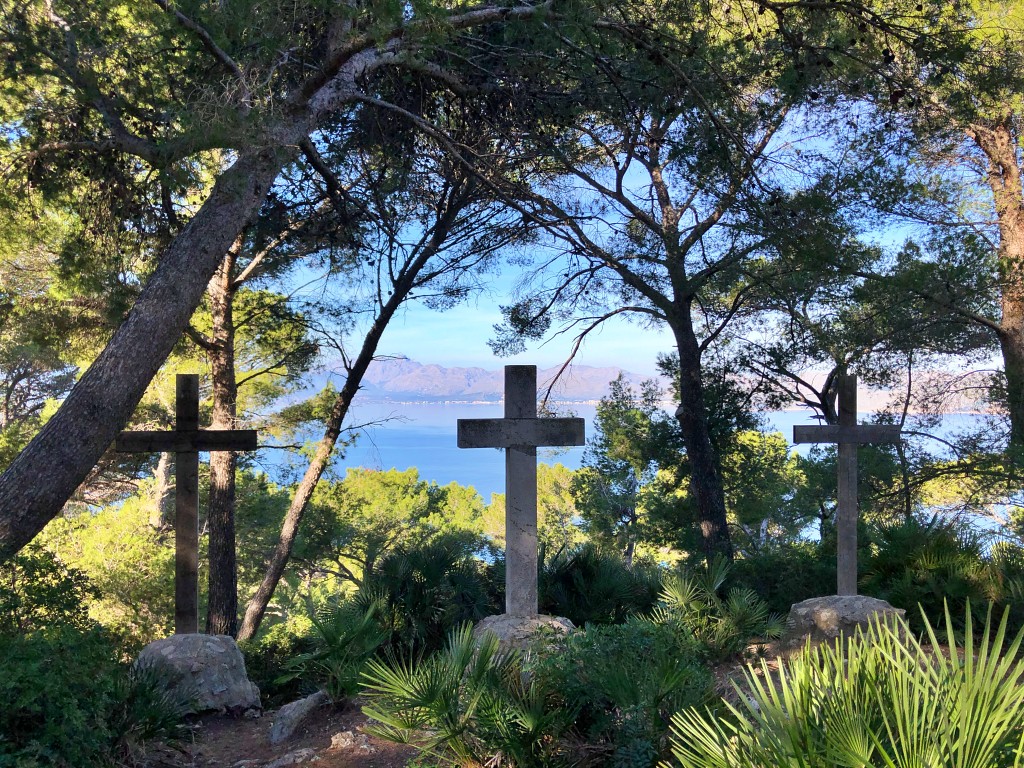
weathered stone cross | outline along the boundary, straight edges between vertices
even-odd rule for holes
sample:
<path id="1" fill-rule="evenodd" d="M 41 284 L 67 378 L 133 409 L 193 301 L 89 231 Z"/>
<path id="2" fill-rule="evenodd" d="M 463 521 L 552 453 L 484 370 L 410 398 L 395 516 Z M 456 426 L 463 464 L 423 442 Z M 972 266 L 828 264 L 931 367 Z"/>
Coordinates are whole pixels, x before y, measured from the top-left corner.
<path id="1" fill-rule="evenodd" d="M 537 366 L 505 366 L 504 419 L 459 419 L 457 443 L 460 448 L 498 447 L 506 449 L 506 614 L 518 617 L 532 617 L 538 614 L 537 475 L 537 446 L 582 446 L 585 441 L 585 423 L 583 418 L 538 418 L 536 408 L 537 384 Z"/>
<path id="2" fill-rule="evenodd" d="M 794 426 L 794 443 L 838 443 L 837 570 L 837 595 L 857 595 L 857 531 L 858 509 L 857 486 L 858 482 L 857 461 L 857 444 L 899 441 L 901 431 L 898 426 L 884 425 L 857 425 L 857 377 L 852 375 L 839 375 L 837 383 L 839 425 L 805 426 Z"/>
<path id="3" fill-rule="evenodd" d="M 115 442 L 115 450 L 122 452 L 175 452 L 175 545 L 176 553 L 175 596 L 175 634 L 198 633 L 198 455 L 200 451 L 247 451 L 257 449 L 257 434 L 255 430 L 201 430 L 198 425 L 199 407 L 198 376 L 193 374 L 178 374 L 176 380 L 175 430 L 171 431 L 125 431 L 120 433 Z"/>

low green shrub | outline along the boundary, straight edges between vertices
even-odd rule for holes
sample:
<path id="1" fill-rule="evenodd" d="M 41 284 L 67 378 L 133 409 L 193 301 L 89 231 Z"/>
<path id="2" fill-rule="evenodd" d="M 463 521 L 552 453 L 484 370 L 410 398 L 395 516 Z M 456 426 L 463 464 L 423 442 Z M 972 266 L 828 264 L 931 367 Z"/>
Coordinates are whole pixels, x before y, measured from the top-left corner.
<path id="1" fill-rule="evenodd" d="M 770 613 L 768 605 L 750 588 L 735 587 L 723 594 L 723 588 L 732 566 L 724 560 L 718 560 L 705 570 L 688 572 L 666 579 L 658 606 L 652 614 L 654 622 L 673 626 L 692 635 L 703 657 L 712 662 L 719 662 L 742 654 L 753 641 L 780 636 L 784 627 L 783 619 L 779 615 Z"/>
<path id="2" fill-rule="evenodd" d="M 875 526 L 869 529 L 870 553 L 860 579 L 860 589 L 863 593 L 884 599 L 893 605 L 905 609 L 915 631 L 924 631 L 918 605 L 931 622 L 941 622 L 947 602 L 954 617 L 963 616 L 968 605 L 975 605 L 974 618 L 976 622 L 985 620 L 979 608 L 992 602 L 1005 605 L 1012 596 L 1008 594 L 1002 568 L 990 553 L 988 536 L 962 521 L 935 516 L 928 519 L 909 517 L 894 523 Z"/>
<path id="3" fill-rule="evenodd" d="M 670 627 L 635 618 L 621 625 L 591 626 L 564 639 L 540 644 L 528 657 L 500 653 L 493 636 L 475 648 L 469 626 L 453 633 L 445 650 L 415 662 L 397 657 L 368 662 L 363 689 L 369 703 L 363 710 L 380 724 L 373 731 L 384 738 L 414 745 L 438 765 L 498 764 L 526 768 L 583 765 L 647 768 L 666 753 L 669 714 L 681 707 L 706 701 L 712 679 L 694 651 L 693 644 Z"/>
<path id="4" fill-rule="evenodd" d="M 1007 645 L 1006 616 L 993 633 L 989 615 L 976 643 L 970 609 L 964 612 L 964 647 L 959 654 L 954 641 L 958 633 L 947 607 L 944 613 L 948 650 L 943 649 L 929 620 L 922 619 L 931 648 L 924 647 L 897 626 L 877 622 L 849 642 L 848 648 L 823 646 L 792 659 L 774 677 L 765 666 L 763 678 L 748 668 L 746 686 L 753 696 L 741 696 L 739 706 L 728 705 L 731 718 L 690 708 L 673 717 L 673 756 L 682 768 L 775 768 L 779 766 L 830 768 L 837 766 L 954 766 L 958 768 L 1019 768 L 1024 762 L 1024 660 L 1018 659 L 1023 635 L 1019 634 Z"/>
<path id="5" fill-rule="evenodd" d="M 244 656 L 248 676 L 259 688 L 265 708 L 270 709 L 298 699 L 316 684 L 306 682 L 299 676 L 291 676 L 289 666 L 295 657 L 314 651 L 315 643 L 312 623 L 307 616 L 299 615 L 272 625 L 253 639 L 238 644 Z"/>
<path id="6" fill-rule="evenodd" d="M 836 554 L 834 546 L 828 547 L 817 541 L 801 541 L 764 548 L 750 557 L 739 558 L 735 560 L 726 585 L 751 589 L 765 602 L 770 612 L 786 616 L 792 605 L 807 599 L 833 594 L 836 586 Z M 860 559 L 866 560 L 867 552 Z"/>
<path id="7" fill-rule="evenodd" d="M 655 606 L 661 586 L 661 571 L 655 566 L 638 562 L 628 567 L 620 554 L 602 551 L 589 543 L 578 547 L 563 549 L 548 558 L 544 557 L 538 585 L 540 609 L 542 613 L 569 618 L 577 626 L 592 623 L 622 623 L 628 616 L 647 613 Z"/>
<path id="8" fill-rule="evenodd" d="M 566 764 L 571 755 L 563 736 L 572 724 L 573 712 L 548 706 L 543 687 L 524 673 L 520 656 L 499 652 L 497 639 L 491 634 L 478 645 L 474 641 L 469 624 L 452 632 L 444 649 L 416 662 L 392 653 L 387 660 L 371 660 L 364 675 L 364 693 L 369 703 L 362 710 L 377 723 L 366 731 L 388 740 L 412 745 L 438 765 L 484 765 L 499 755 L 506 765 L 546 767 Z"/>
<path id="9" fill-rule="evenodd" d="M 677 633 L 673 627 L 634 617 L 620 625 L 588 625 L 585 630 L 571 634 L 558 646 L 551 646 L 530 664 L 529 671 L 549 694 L 550 705 L 574 713 L 573 730 L 575 736 L 587 744 L 595 763 L 622 768 L 646 768 L 665 753 L 670 715 L 681 708 L 706 702 L 711 690 L 712 676 L 701 661 L 696 644 L 688 635 Z"/>
<path id="10" fill-rule="evenodd" d="M 0 564 L 0 633 L 23 633 L 35 630 L 71 627 L 83 630 L 95 626 L 88 613 L 88 602 L 98 596 L 98 592 L 83 572 L 67 566 L 53 553 L 36 545 L 29 545 L 13 557 Z"/>
<path id="11" fill-rule="evenodd" d="M 191 711 L 190 703 L 171 699 L 152 670 L 133 668 L 123 662 L 109 636 L 101 631 L 61 627 L 50 631 L 21 634 L 0 634 L 0 699 L 5 703 L 0 709 L 0 764 L 29 768 L 52 766 L 59 768 L 83 768 L 105 766 L 139 749 L 147 740 L 178 736 L 186 714 Z"/>
<path id="12" fill-rule="evenodd" d="M 359 599 L 363 605 L 379 604 L 379 614 L 390 628 L 389 646 L 404 648 L 406 653 L 428 653 L 443 647 L 447 635 L 454 628 L 467 621 L 473 622 L 499 611 L 489 579 L 489 568 L 476 555 L 475 544 L 462 537 L 452 536 L 437 539 L 425 544 L 402 546 L 382 559 L 360 590 Z"/>
<path id="13" fill-rule="evenodd" d="M 367 662 L 390 637 L 390 629 L 382 619 L 382 602 L 373 600 L 367 606 L 358 601 L 332 600 L 319 605 L 310 615 L 313 628 L 313 649 L 295 656 L 285 664 L 286 672 L 275 683 L 282 684 L 297 679 L 322 689 L 336 702 L 344 701 L 358 693 L 362 673 Z"/>

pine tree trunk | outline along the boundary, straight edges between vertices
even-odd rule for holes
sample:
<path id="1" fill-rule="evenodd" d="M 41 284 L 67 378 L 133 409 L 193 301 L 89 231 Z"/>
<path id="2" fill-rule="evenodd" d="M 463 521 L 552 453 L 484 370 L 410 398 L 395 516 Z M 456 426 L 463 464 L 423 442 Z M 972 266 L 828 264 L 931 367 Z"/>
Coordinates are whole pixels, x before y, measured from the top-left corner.
<path id="1" fill-rule="evenodd" d="M 293 155 L 293 150 L 269 149 L 242 153 L 230 169 L 221 174 L 205 204 L 161 256 L 159 263 L 126 319 L 56 413 L 0 477 L 0 561 L 7 559 L 31 540 L 60 510 L 127 422 L 148 385 L 183 332 L 221 260 L 245 225 L 253 218 L 282 167 Z"/>
<path id="2" fill-rule="evenodd" d="M 673 327 L 679 355 L 680 373 L 679 389 L 680 403 L 675 414 L 679 423 L 687 455 L 687 462 L 690 473 L 690 491 L 697 514 L 703 551 L 709 565 L 718 556 L 732 562 L 733 552 L 727 520 L 722 479 L 718 459 L 713 448 L 702 380 L 700 351 L 687 306 L 677 317 Z"/>
<path id="3" fill-rule="evenodd" d="M 988 182 L 992 191 L 1000 236 L 999 257 L 1001 288 L 1001 314 L 999 338 L 1007 384 L 1006 397 L 1011 426 L 1011 443 L 1024 447 L 1024 188 L 1018 139 L 1012 128 L 1012 116 L 1008 115 L 993 125 L 971 125 L 967 133 L 984 153 L 988 161 Z"/>
<path id="4" fill-rule="evenodd" d="M 325 431 L 314 456 L 296 491 L 284 520 L 278 543 L 271 557 L 263 580 L 248 603 L 237 637 L 239 641 L 251 639 L 257 632 L 267 608 L 290 557 L 302 518 L 318 482 L 328 465 L 349 408 L 373 359 L 384 332 L 397 311 L 411 292 L 422 271 L 446 239 L 461 209 L 459 198 L 451 197 L 436 223 L 428 245 L 421 249 L 418 256 L 401 270 L 395 279 L 391 294 L 381 306 L 376 318 L 364 337 L 359 353 L 348 369 L 345 383 L 338 395 L 326 422 Z M 371 573 L 372 563 L 367 562 L 365 573 Z M 469 195 L 468 187 L 463 193 Z"/>
<path id="5" fill-rule="evenodd" d="M 236 635 L 237 630 L 238 609 L 235 528 L 235 477 L 238 455 L 232 451 L 218 451 L 210 453 L 210 483 L 207 518 L 209 535 L 208 604 L 206 634 Z M 208 289 L 212 320 L 212 345 L 208 351 L 213 389 L 212 429 L 235 429 L 237 416 L 237 388 L 235 370 L 233 304 L 235 289 L 231 286 L 235 256 L 230 250 L 210 283 Z"/>

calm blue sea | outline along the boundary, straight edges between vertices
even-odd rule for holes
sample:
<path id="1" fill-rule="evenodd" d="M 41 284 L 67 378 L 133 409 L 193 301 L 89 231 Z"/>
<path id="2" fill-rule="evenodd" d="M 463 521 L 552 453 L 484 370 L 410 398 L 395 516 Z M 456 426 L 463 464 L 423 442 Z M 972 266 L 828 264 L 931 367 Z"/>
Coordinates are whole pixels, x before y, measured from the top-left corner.
<path id="1" fill-rule="evenodd" d="M 488 501 L 491 494 L 504 492 L 504 462 L 502 452 L 496 449 L 459 449 L 456 444 L 457 420 L 461 418 L 499 418 L 502 414 L 501 404 L 472 404 L 372 403 L 353 408 L 350 424 L 361 425 L 355 444 L 346 449 L 343 457 L 335 461 L 331 471 L 340 478 L 350 466 L 385 470 L 393 468 L 401 470 L 416 466 L 422 479 L 444 485 L 454 481 L 465 486 L 472 486 Z M 791 440 L 793 425 L 815 423 L 807 411 L 785 411 L 765 413 L 770 428 L 781 432 Z M 572 469 L 580 467 L 584 448 L 539 449 L 539 460 L 550 464 L 561 463 Z M 290 475 L 280 453 L 264 460 L 263 467 L 278 482 L 294 481 L 304 465 L 296 463 Z M 587 419 L 587 436 L 593 434 L 594 406 L 575 405 L 571 414 Z M 808 446 L 799 446 L 800 451 L 806 451 Z M 976 417 L 962 415 L 968 420 Z"/>
<path id="2" fill-rule="evenodd" d="M 370 403 L 353 408 L 349 424 L 359 425 L 355 440 L 332 465 L 331 475 L 341 479 L 349 467 L 361 467 L 381 470 L 417 467 L 420 478 L 443 485 L 453 482 L 474 487 L 487 502 L 493 493 L 504 493 L 504 459 L 499 449 L 459 449 L 456 444 L 457 420 L 461 418 L 501 418 L 501 404 L 478 404 Z M 306 466 L 305 460 L 280 451 L 263 450 L 257 465 L 277 483 L 297 482 Z M 809 411 L 783 411 L 764 413 L 769 429 L 779 431 L 791 441 L 794 424 L 816 424 Z M 560 463 L 572 469 L 580 467 L 584 449 L 580 447 L 561 449 L 538 449 L 539 460 L 551 464 Z M 945 418 L 939 434 L 947 435 L 976 423 L 981 417 L 975 414 L 953 414 Z M 586 418 L 588 439 L 593 433 L 594 406 L 574 405 L 571 411 L 559 414 Z M 805 454 L 811 446 L 802 445 L 795 448 Z M 865 420 L 870 414 L 862 413 L 859 420 Z"/>

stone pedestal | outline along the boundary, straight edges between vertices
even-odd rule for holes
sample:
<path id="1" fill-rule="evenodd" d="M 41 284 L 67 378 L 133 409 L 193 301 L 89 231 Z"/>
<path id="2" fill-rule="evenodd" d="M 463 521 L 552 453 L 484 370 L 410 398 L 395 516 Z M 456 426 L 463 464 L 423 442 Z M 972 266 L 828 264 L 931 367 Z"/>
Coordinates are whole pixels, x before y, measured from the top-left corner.
<path id="1" fill-rule="evenodd" d="M 493 634 L 498 638 L 500 650 L 504 652 L 511 650 L 526 652 L 544 642 L 545 634 L 565 635 L 577 629 L 569 619 L 544 615 L 536 615 L 525 617 L 504 614 L 485 618 L 474 626 L 474 637 L 480 639 L 486 634 Z"/>
<path id="2" fill-rule="evenodd" d="M 887 620 L 894 618 L 904 622 L 905 611 L 892 606 L 884 600 L 863 596 L 841 596 L 837 595 L 809 599 L 792 606 L 787 622 L 787 626 L 780 643 L 780 650 L 786 657 L 800 651 L 809 643 L 812 648 L 823 643 L 834 644 L 837 638 L 842 637 L 847 639 L 855 635 L 859 627 L 865 632 L 876 615 Z"/>

